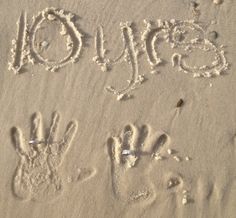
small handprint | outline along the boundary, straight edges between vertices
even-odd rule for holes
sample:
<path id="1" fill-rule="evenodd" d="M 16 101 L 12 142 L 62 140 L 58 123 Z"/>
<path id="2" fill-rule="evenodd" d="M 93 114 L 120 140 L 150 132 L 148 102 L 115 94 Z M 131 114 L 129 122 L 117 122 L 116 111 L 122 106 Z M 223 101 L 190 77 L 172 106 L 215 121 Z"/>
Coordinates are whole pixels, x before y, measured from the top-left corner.
<path id="1" fill-rule="evenodd" d="M 60 117 L 56 111 L 52 116 L 52 122 L 48 133 L 44 138 L 42 128 L 42 118 L 40 113 L 33 114 L 31 122 L 31 134 L 29 142 L 26 142 L 20 129 L 14 126 L 11 131 L 12 140 L 16 151 L 20 158 L 20 160 L 15 173 L 12 186 L 14 194 L 21 199 L 29 200 L 29 199 L 38 201 L 55 199 L 54 198 L 62 192 L 62 181 L 58 173 L 58 167 L 62 164 L 63 160 L 77 131 L 77 121 L 72 121 L 68 124 L 64 135 L 60 141 L 55 141 L 57 131 Z"/>
<path id="2" fill-rule="evenodd" d="M 153 134 L 151 137 L 150 133 L 149 128 L 145 125 L 140 128 L 138 128 L 133 125 L 127 125 L 119 136 L 109 138 L 107 143 L 108 145 L 108 152 L 110 157 L 111 163 L 112 189 L 115 195 L 119 200 L 127 202 L 151 201 L 155 198 L 155 194 L 152 183 L 149 176 L 149 173 L 153 165 L 152 162 L 153 155 L 159 151 L 167 142 L 169 138 L 166 134 Z"/>
<path id="3" fill-rule="evenodd" d="M 175 167 L 178 162 L 187 161 L 182 157 L 178 156 L 176 150 L 170 148 L 171 141 L 168 134 L 161 132 L 151 132 L 148 126 L 144 125 L 140 128 L 130 124 L 125 126 L 120 135 L 111 137 L 107 140 L 108 152 L 111 163 L 111 176 L 113 193 L 117 199 L 123 202 L 133 203 L 138 202 L 152 202 L 156 199 L 156 195 L 162 194 L 163 196 L 167 196 L 179 193 L 183 190 L 187 183 L 181 174 L 175 171 Z M 163 165 L 155 164 L 156 161 L 163 161 L 168 165 L 164 171 L 159 169 L 157 175 L 157 170 L 156 168 L 158 165 L 163 167 Z M 184 200 L 188 197 L 188 193 L 184 193 Z"/>

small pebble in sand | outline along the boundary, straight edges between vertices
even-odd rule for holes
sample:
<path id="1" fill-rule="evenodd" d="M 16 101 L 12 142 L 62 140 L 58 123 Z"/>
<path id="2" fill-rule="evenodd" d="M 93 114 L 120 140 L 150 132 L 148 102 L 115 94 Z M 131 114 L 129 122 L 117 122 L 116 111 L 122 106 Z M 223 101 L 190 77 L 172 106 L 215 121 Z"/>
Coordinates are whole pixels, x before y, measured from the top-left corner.
<path id="1" fill-rule="evenodd" d="M 182 204 L 185 205 L 189 202 L 188 201 L 187 195 L 184 195 L 183 199 L 182 200 Z"/>
<path id="2" fill-rule="evenodd" d="M 119 94 L 117 97 L 117 101 L 119 101 L 123 100 L 126 96 L 126 94 Z"/>
<path id="3" fill-rule="evenodd" d="M 174 187 L 180 184 L 180 180 L 179 182 L 178 178 L 171 178 L 167 183 L 167 189 L 173 188 Z"/>
<path id="4" fill-rule="evenodd" d="M 182 161 L 180 160 L 182 159 L 178 156 L 176 156 L 172 157 L 178 162 Z"/>
<path id="5" fill-rule="evenodd" d="M 171 149 L 167 149 L 167 153 L 170 155 L 173 154 L 173 150 Z"/>
<path id="6" fill-rule="evenodd" d="M 107 72 L 108 70 L 108 65 L 107 64 L 103 64 L 101 67 L 102 72 Z"/>
<path id="7" fill-rule="evenodd" d="M 208 85 L 211 87 L 214 85 L 211 83 Z"/>
<path id="8" fill-rule="evenodd" d="M 197 2 L 193 1 L 192 2 L 191 0 L 190 5 L 192 9 L 196 9 L 199 5 Z"/>
<path id="9" fill-rule="evenodd" d="M 46 48 L 48 47 L 49 43 L 50 42 L 48 42 L 44 40 L 45 41 L 43 41 L 40 43 L 41 47 Z"/>
<path id="10" fill-rule="evenodd" d="M 185 159 L 187 161 L 191 160 L 189 156 L 186 156 Z"/>
<path id="11" fill-rule="evenodd" d="M 222 4 L 223 2 L 223 0 L 213 0 L 213 3 L 219 5 L 217 4 Z"/>
<path id="12" fill-rule="evenodd" d="M 153 156 L 155 160 L 163 160 L 163 158 L 160 153 L 155 153 Z"/>
<path id="13" fill-rule="evenodd" d="M 198 7 L 199 7 L 199 3 L 198 3 L 195 1 L 191 1 L 190 4 L 190 8 L 193 13 L 194 16 L 199 16 L 200 15 L 200 11 Z"/>
<path id="14" fill-rule="evenodd" d="M 153 70 L 149 73 L 152 74 L 159 74 L 161 72 L 154 70 Z"/>
<path id="15" fill-rule="evenodd" d="M 217 39 L 218 37 L 218 33 L 215 31 L 211 31 L 210 33 L 209 31 L 208 37 L 209 35 L 209 40 L 213 41 Z"/>
<path id="16" fill-rule="evenodd" d="M 176 107 L 178 107 L 178 108 L 182 106 L 183 106 L 184 102 L 183 99 L 181 99 L 177 102 Z"/>
<path id="17" fill-rule="evenodd" d="M 57 20 L 56 19 L 55 15 L 49 13 L 47 16 L 47 19 L 51 21 Z"/>

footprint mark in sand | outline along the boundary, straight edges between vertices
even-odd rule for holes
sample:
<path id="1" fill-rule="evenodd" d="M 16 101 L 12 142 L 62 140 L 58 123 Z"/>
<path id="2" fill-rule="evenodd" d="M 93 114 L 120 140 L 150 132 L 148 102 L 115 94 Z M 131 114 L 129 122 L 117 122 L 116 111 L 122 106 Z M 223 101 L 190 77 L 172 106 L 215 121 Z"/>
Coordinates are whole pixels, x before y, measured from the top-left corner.
<path id="1" fill-rule="evenodd" d="M 156 135 L 158 134 L 151 135 L 148 127 L 144 124 L 140 129 L 130 123 L 129 125 L 125 126 L 120 136 L 110 137 L 107 142 L 108 148 L 108 153 L 110 157 L 111 163 L 111 167 L 112 187 L 114 195 L 121 201 L 130 202 L 134 203 L 135 202 L 145 201 L 150 202 L 155 198 L 155 193 L 153 185 L 149 178 L 149 174 L 151 169 L 153 165 L 152 160 L 153 155 L 165 148 L 169 142 L 170 138 L 166 134 Z"/>
<path id="2" fill-rule="evenodd" d="M 32 27 L 28 28 L 27 19 L 27 15 L 23 12 L 17 24 L 18 26 L 17 39 L 12 41 L 13 46 L 12 53 L 12 61 L 9 65 L 9 70 L 13 70 L 16 74 L 20 73 L 23 66 L 28 62 L 35 64 L 40 64 L 45 66 L 47 70 L 52 71 L 52 72 L 70 63 L 74 63 L 78 61 L 79 57 L 83 44 L 82 38 L 83 36 L 77 28 L 72 20 L 74 15 L 70 13 L 67 13 L 63 10 L 52 8 L 47 8 L 42 11 L 38 13 L 37 17 L 33 17 Z M 44 57 L 40 55 L 35 46 L 36 42 L 36 38 L 35 38 L 37 31 L 39 31 L 41 27 L 41 24 L 46 21 L 54 22 L 59 21 L 61 25 L 61 29 L 60 34 L 66 37 L 67 49 L 69 53 L 65 58 L 58 61 L 51 61 Z M 41 44 L 45 46 L 46 42 Z"/>
<path id="3" fill-rule="evenodd" d="M 118 57 L 114 59 L 106 58 L 106 51 L 107 51 L 104 47 L 105 40 L 104 39 L 104 33 L 101 25 L 97 30 L 95 41 L 95 45 L 96 55 L 93 59 L 101 68 L 102 71 L 106 71 L 111 70 L 112 66 L 122 62 L 123 61 L 127 62 L 131 69 L 130 75 L 130 79 L 126 81 L 129 83 L 123 88 L 119 90 L 111 86 L 106 86 L 106 91 L 110 92 L 116 96 L 118 100 L 126 99 L 132 97 L 128 94 L 144 81 L 144 77 L 141 75 L 139 75 L 138 64 L 138 54 L 139 52 L 137 48 L 137 44 L 134 40 L 134 35 L 133 31 L 132 24 L 128 22 L 120 24 L 124 46 L 124 47 L 121 53 Z"/>
<path id="4" fill-rule="evenodd" d="M 12 186 L 13 194 L 20 199 L 25 200 L 45 201 L 53 199 L 61 194 L 63 190 L 63 185 L 62 180 L 58 172 L 59 168 L 62 164 L 77 131 L 77 121 L 72 121 L 68 124 L 65 132 L 61 140 L 55 141 L 58 129 L 60 117 L 58 113 L 54 112 L 52 116 L 52 121 L 49 130 L 44 137 L 42 127 L 42 115 L 38 112 L 32 115 L 31 124 L 31 133 L 29 142 L 25 141 L 22 131 L 17 127 L 13 127 L 11 130 L 12 141 L 15 149 L 20 159 L 13 177 Z M 82 173 L 83 179 L 85 179 L 90 175 Z"/>

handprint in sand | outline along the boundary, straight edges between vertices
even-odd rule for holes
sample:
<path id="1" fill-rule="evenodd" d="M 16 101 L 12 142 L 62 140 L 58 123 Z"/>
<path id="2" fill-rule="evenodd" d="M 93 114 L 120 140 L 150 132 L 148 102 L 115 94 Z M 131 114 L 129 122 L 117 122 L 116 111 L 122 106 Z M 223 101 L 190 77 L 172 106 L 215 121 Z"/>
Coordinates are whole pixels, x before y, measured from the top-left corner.
<path id="1" fill-rule="evenodd" d="M 58 170 L 63 161 L 64 158 L 77 131 L 77 122 L 72 121 L 68 124 L 65 132 L 62 138 L 58 141 L 55 140 L 59 122 L 60 116 L 56 111 L 52 116 L 52 120 L 50 128 L 46 136 L 43 136 L 42 125 L 42 118 L 40 113 L 33 114 L 31 121 L 31 133 L 29 141 L 25 141 L 22 131 L 17 127 L 13 127 L 11 131 L 12 140 L 16 151 L 20 158 L 13 180 L 12 186 L 14 195 L 21 199 L 28 200 L 35 200 L 40 201 L 53 199 L 61 193 L 63 189 L 62 180 L 59 175 Z"/>
<path id="2" fill-rule="evenodd" d="M 108 151 L 111 162 L 111 166 L 112 188 L 115 196 L 120 200 L 126 202 L 133 202 L 146 201 L 151 202 L 155 197 L 155 193 L 152 181 L 150 179 L 149 174 L 153 165 L 151 160 L 153 156 L 167 144 L 169 140 L 169 138 L 165 133 L 161 134 L 150 134 L 149 128 L 144 124 L 140 129 L 133 125 L 128 125 L 124 127 L 124 128 L 120 135 L 121 136 L 110 137 L 107 143 L 108 147 Z"/>

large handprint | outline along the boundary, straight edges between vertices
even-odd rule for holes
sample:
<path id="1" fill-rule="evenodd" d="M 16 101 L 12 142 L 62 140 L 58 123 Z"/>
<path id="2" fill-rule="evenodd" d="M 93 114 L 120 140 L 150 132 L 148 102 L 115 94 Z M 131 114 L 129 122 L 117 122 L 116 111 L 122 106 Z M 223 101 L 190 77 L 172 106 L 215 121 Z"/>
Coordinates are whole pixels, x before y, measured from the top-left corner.
<path id="1" fill-rule="evenodd" d="M 30 140 L 26 142 L 20 129 L 14 126 L 11 131 L 12 140 L 16 151 L 20 158 L 13 180 L 12 189 L 13 187 L 13 193 L 18 197 L 22 199 L 28 199 L 40 201 L 53 199 L 62 192 L 62 182 L 58 173 L 58 169 L 62 162 L 77 131 L 77 124 L 75 121 L 71 121 L 67 126 L 65 133 L 61 140 L 55 141 L 57 131 L 60 117 L 56 111 L 52 116 L 52 120 L 50 128 L 47 135 L 43 137 L 42 124 L 42 118 L 40 113 L 33 114 L 31 121 L 31 131 Z"/>

